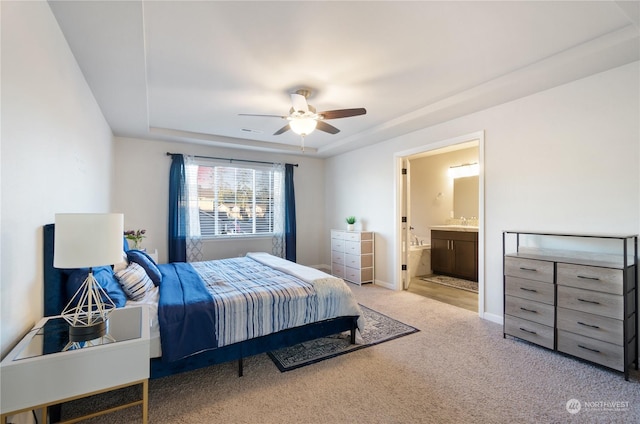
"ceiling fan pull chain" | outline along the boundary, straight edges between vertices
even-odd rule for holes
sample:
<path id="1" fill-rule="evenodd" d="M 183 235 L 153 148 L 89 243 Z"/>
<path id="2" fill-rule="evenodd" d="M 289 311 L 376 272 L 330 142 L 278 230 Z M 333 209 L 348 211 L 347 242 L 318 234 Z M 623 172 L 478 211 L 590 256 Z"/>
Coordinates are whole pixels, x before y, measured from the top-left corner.
<path id="1" fill-rule="evenodd" d="M 304 154 L 305 148 L 305 143 L 304 145 L 305 137 L 304 135 L 301 135 L 301 149 Z"/>

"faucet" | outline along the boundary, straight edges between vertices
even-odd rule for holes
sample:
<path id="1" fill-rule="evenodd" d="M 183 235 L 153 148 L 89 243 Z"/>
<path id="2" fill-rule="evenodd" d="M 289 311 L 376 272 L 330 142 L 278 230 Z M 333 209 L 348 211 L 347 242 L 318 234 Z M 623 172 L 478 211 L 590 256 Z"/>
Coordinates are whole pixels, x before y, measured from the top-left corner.
<path id="1" fill-rule="evenodd" d="M 468 224 L 467 219 L 463 216 L 460 217 L 461 223 L 461 225 L 466 226 Z"/>

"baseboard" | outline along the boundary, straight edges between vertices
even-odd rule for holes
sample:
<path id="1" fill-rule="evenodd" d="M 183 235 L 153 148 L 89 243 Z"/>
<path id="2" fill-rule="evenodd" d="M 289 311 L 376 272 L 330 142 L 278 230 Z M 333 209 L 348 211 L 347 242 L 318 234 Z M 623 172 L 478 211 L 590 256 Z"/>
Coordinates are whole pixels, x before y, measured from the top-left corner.
<path id="1" fill-rule="evenodd" d="M 485 312 L 481 318 L 498 324 L 503 325 L 503 316 Z"/>
<path id="2" fill-rule="evenodd" d="M 378 286 L 392 290 L 396 290 L 396 289 L 395 285 L 390 283 L 379 280 L 375 280 L 374 283 L 377 287 Z"/>

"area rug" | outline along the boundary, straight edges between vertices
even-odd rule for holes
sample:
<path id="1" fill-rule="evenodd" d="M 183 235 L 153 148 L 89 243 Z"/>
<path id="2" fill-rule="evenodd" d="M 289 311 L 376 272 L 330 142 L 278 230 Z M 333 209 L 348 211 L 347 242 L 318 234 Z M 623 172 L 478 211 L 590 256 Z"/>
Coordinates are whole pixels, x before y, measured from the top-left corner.
<path id="1" fill-rule="evenodd" d="M 364 306 L 360 305 L 365 321 L 365 328 L 361 335 L 363 340 L 363 344 L 351 344 L 349 331 L 339 334 L 310 341 L 267 353 L 280 370 L 282 372 L 288 371 L 361 349 L 388 341 L 417 332 L 417 328 L 410 326 Z"/>
<path id="2" fill-rule="evenodd" d="M 420 277 L 421 280 L 451 287 L 464 290 L 473 292 L 478 293 L 478 282 L 471 281 L 448 276 L 436 275 L 429 275 L 431 276 Z"/>

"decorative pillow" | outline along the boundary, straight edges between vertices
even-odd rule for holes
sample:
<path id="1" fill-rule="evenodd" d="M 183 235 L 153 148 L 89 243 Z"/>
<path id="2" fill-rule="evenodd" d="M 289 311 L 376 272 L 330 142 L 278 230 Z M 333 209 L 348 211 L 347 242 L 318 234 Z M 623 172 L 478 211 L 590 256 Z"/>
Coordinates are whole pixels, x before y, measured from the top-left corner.
<path id="1" fill-rule="evenodd" d="M 129 263 L 125 250 L 122 253 L 122 261 L 113 265 L 113 271 L 116 272 L 126 269 Z"/>
<path id="2" fill-rule="evenodd" d="M 123 239 L 123 251 L 126 252 L 129 250 L 129 246 L 128 241 L 124 236 Z"/>
<path id="3" fill-rule="evenodd" d="M 145 271 L 155 286 L 159 286 L 162 278 L 161 272 L 154 261 L 146 252 L 138 250 L 130 250 L 126 252 L 127 254 L 127 258 L 129 262 L 134 262 L 140 265 Z"/>
<path id="4" fill-rule="evenodd" d="M 144 298 L 148 290 L 154 289 L 153 283 L 148 276 L 143 268 L 135 262 L 131 262 L 126 269 L 116 272 L 115 275 L 127 296 L 132 300 L 136 301 Z"/>
<path id="5" fill-rule="evenodd" d="M 118 308 L 125 306 L 127 298 L 125 293 L 113 274 L 110 266 L 92 268 L 94 277 L 108 296 Z M 72 272 L 67 280 L 66 284 L 67 302 L 70 300 L 88 276 L 89 268 L 81 268 Z M 77 305 L 77 299 L 74 299 L 73 306 Z M 106 301 L 104 294 L 101 300 Z"/>

